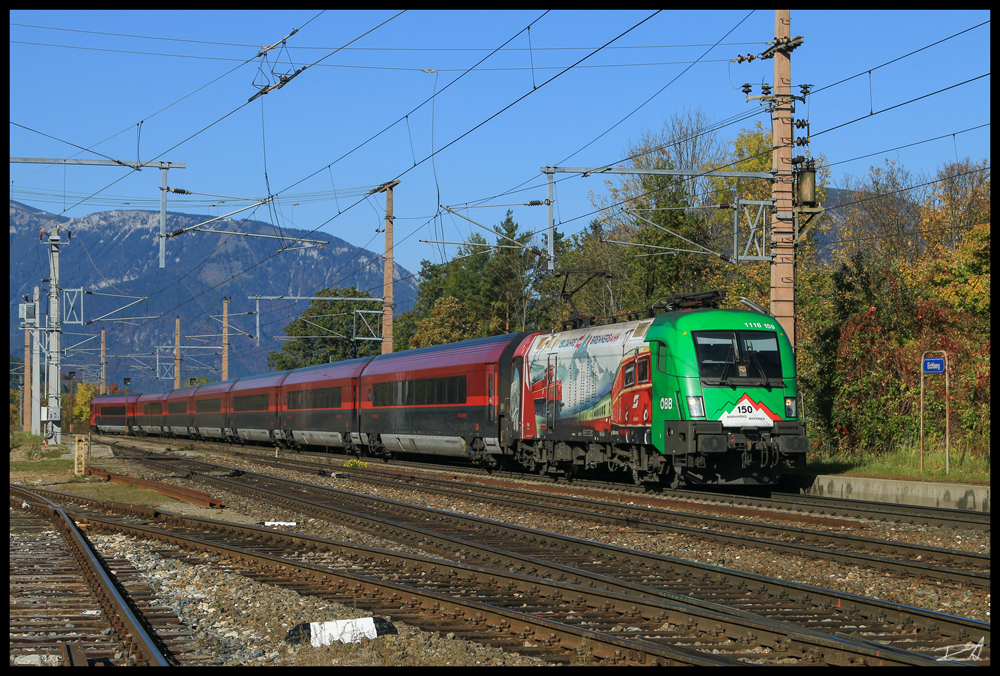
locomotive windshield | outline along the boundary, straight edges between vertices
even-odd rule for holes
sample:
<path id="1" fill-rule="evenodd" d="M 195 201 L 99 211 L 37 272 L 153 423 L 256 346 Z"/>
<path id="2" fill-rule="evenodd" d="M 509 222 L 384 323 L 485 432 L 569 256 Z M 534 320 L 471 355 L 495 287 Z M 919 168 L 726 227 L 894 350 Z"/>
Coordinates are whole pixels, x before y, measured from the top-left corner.
<path id="1" fill-rule="evenodd" d="M 711 385 L 748 384 L 747 381 L 761 381 L 759 385 L 784 386 L 779 348 L 776 333 L 763 331 L 702 331 L 692 333 L 695 344 L 700 376 L 704 384 Z"/>

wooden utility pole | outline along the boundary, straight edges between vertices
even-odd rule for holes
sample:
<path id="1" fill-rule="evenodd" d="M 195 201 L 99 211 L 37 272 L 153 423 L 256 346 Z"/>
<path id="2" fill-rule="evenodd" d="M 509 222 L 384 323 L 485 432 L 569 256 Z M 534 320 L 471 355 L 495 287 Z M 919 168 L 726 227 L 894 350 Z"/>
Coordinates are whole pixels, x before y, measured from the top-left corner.
<path id="1" fill-rule="evenodd" d="M 30 404 L 31 398 L 30 394 L 31 390 L 31 375 L 30 334 L 30 330 L 26 328 L 25 331 L 24 354 L 24 386 L 22 398 L 23 422 L 23 431 L 27 433 L 31 431 L 31 408 Z"/>
<path id="2" fill-rule="evenodd" d="M 181 387 L 180 358 L 180 317 L 176 315 L 175 334 L 175 370 L 174 389 L 178 389 Z"/>
<path id="3" fill-rule="evenodd" d="M 100 385 L 99 394 L 103 395 L 107 394 L 106 379 L 106 329 L 101 329 L 101 348 L 100 371 Z"/>
<path id="4" fill-rule="evenodd" d="M 774 96 L 772 118 L 773 168 L 776 172 L 772 186 L 772 197 L 775 201 L 771 224 L 772 252 L 774 256 L 771 268 L 771 311 L 784 330 L 794 350 L 796 343 L 795 318 L 795 254 L 794 247 L 792 147 L 794 142 L 792 110 L 794 101 L 791 92 L 790 55 L 792 47 L 787 46 L 790 36 L 790 10 L 775 10 L 775 43 L 773 51 L 774 67 Z"/>
<path id="5" fill-rule="evenodd" d="M 392 353 L 393 349 L 393 216 L 393 188 L 401 182 L 394 180 L 379 187 L 374 192 L 386 191 L 385 252 L 385 265 L 384 270 L 382 340 L 382 354 Z"/>
<path id="6" fill-rule="evenodd" d="M 229 299 L 224 297 L 223 310 L 222 348 L 222 381 L 228 380 L 229 367 L 228 352 L 229 343 L 228 340 L 229 335 L 228 326 L 228 309 Z"/>

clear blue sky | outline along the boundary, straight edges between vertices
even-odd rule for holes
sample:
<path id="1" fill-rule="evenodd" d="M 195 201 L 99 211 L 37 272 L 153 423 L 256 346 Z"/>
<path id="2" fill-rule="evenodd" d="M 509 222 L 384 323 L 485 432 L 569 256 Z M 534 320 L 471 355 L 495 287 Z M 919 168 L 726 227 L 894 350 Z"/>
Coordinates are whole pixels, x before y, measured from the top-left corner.
<path id="1" fill-rule="evenodd" d="M 383 196 L 363 198 L 370 187 L 399 177 L 395 195 L 397 263 L 417 273 L 421 259 L 442 260 L 441 249 L 418 239 L 465 240 L 474 226 L 449 214 L 437 219 L 438 205 L 511 204 L 546 198 L 541 165 L 604 166 L 621 158 L 628 143 L 681 109 L 701 107 L 714 121 L 756 112 L 755 118 L 722 129 L 725 140 L 759 120 L 769 127 L 767 114 L 738 90 L 743 82 L 772 82 L 772 62 L 729 63 L 737 54 L 760 53 L 774 34 L 774 11 L 663 11 L 640 24 L 652 11 L 406 11 L 296 11 L 16 11 L 10 11 L 10 155 L 30 157 L 165 160 L 187 163 L 187 169 L 170 171 L 170 185 L 223 198 L 170 196 L 170 210 L 217 215 L 275 193 L 280 224 L 326 232 L 380 252 Z M 796 117 L 809 116 L 813 134 L 990 72 L 990 23 L 878 69 L 880 65 L 990 20 L 990 11 L 791 11 L 791 33 L 805 38 L 792 57 L 793 92 L 801 82 L 815 85 L 809 106 L 798 106 Z M 931 178 L 944 163 L 968 156 L 977 161 L 990 157 L 990 126 L 950 136 L 990 122 L 990 80 L 988 76 L 817 136 L 810 149 L 833 163 L 834 184 L 890 157 Z M 11 198 L 71 217 L 120 207 L 158 209 L 160 171 L 11 164 Z M 587 192 L 603 190 L 603 179 L 574 177 L 557 184 L 557 224 L 570 235 L 586 227 L 593 209 Z M 529 231 L 544 228 L 545 207 L 514 207 L 514 218 Z M 244 105 L 262 84 L 325 57 L 280 88 Z M 487 226 L 502 220 L 506 206 L 465 212 Z M 254 55 L 300 28 L 265 64 Z M 946 135 L 943 139 L 891 152 L 879 151 Z M 509 44 L 466 75 L 462 73 L 509 40 Z M 622 34 L 619 38 L 566 72 L 561 71 Z M 860 72 L 861 77 L 821 90 Z M 273 219 L 264 207 L 254 217 Z M 82 152 L 65 141 L 97 152 Z"/>

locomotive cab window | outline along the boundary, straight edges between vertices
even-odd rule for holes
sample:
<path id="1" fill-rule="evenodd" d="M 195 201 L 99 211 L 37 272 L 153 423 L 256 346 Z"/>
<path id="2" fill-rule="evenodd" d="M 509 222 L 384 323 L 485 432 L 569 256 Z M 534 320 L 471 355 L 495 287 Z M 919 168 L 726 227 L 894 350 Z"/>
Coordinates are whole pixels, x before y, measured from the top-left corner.
<path id="1" fill-rule="evenodd" d="M 667 372 L 667 363 L 668 353 L 666 344 L 661 342 L 656 342 L 656 368 L 658 372 L 666 374 Z"/>
<path id="2" fill-rule="evenodd" d="M 624 373 L 624 387 L 629 387 L 635 384 L 635 361 L 626 365 Z"/>
<path id="3" fill-rule="evenodd" d="M 642 383 L 650 381 L 650 356 L 643 356 L 636 362 L 637 368 L 637 382 Z"/>
<path id="4" fill-rule="evenodd" d="M 765 331 L 704 331 L 692 333 L 696 349 L 700 377 L 708 384 L 724 385 L 729 381 L 742 382 L 746 379 L 767 381 L 768 385 L 783 386 L 782 368 L 779 347 L 776 333 Z"/>

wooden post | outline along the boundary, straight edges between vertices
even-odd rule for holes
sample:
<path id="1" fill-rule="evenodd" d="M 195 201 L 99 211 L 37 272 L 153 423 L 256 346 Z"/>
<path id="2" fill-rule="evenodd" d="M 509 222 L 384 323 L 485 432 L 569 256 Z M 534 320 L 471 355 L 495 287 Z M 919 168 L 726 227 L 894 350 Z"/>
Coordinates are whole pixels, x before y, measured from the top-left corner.
<path id="1" fill-rule="evenodd" d="M 393 218 L 393 188 L 400 183 L 396 180 L 388 183 L 383 186 L 386 192 L 386 210 L 385 233 L 386 237 L 385 252 L 384 283 L 383 293 L 384 301 L 383 311 L 382 354 L 392 353 L 393 349 Z"/>
<path id="2" fill-rule="evenodd" d="M 175 370 L 174 389 L 179 389 L 181 380 L 180 365 L 180 320 L 179 316 L 176 316 L 175 333 Z"/>
<path id="3" fill-rule="evenodd" d="M 228 338 L 229 334 L 228 327 L 228 309 L 229 299 L 224 297 L 223 311 L 222 356 L 222 381 L 228 380 L 229 365 L 228 362 Z"/>
<path id="4" fill-rule="evenodd" d="M 773 168 L 776 172 L 772 187 L 772 197 L 775 201 L 771 222 L 772 250 L 774 257 L 771 267 L 771 312 L 784 330 L 794 351 L 796 346 L 794 286 L 795 282 L 795 260 L 793 222 L 793 170 L 792 163 L 793 129 L 790 63 L 790 50 L 779 50 L 774 52 L 774 97 L 772 119 Z M 790 10 L 775 10 L 775 35 L 777 39 L 790 39 Z"/>

